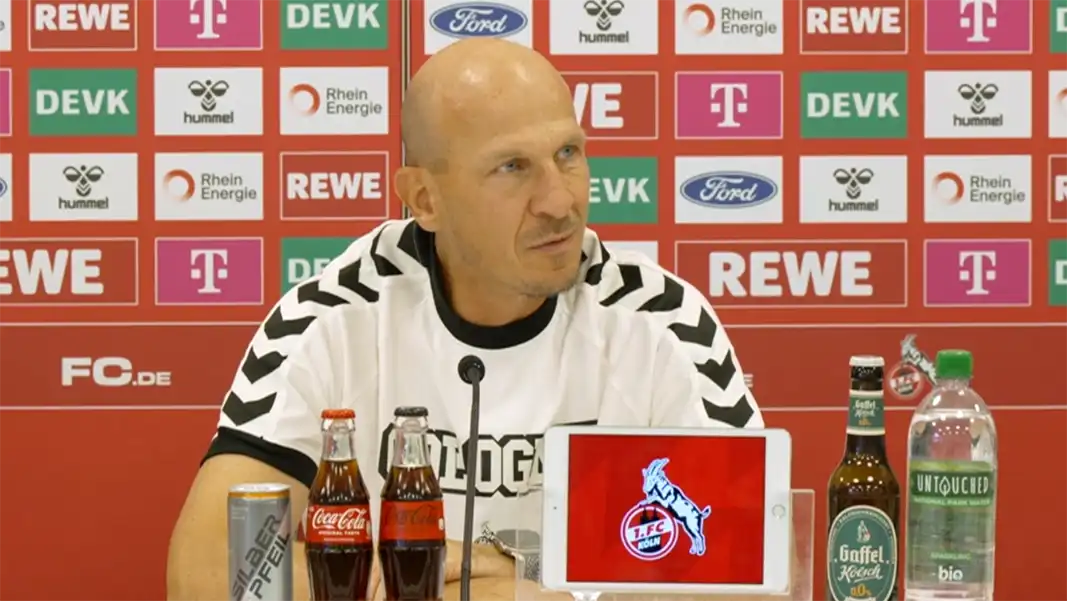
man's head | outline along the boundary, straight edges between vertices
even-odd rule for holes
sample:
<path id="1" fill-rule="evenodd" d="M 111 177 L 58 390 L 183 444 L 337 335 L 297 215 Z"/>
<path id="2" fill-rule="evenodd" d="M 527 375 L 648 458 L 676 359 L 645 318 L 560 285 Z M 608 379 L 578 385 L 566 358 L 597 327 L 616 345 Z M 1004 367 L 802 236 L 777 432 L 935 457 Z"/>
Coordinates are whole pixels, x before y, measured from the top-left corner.
<path id="1" fill-rule="evenodd" d="M 570 287 L 576 279 L 581 253 L 581 241 L 588 212 L 589 174 L 585 151 L 585 137 L 575 118 L 570 92 L 563 78 L 543 56 L 523 46 L 497 39 L 468 39 L 456 43 L 431 57 L 415 76 L 408 89 L 402 112 L 402 131 L 408 164 L 397 172 L 396 183 L 398 193 L 423 228 L 436 234 L 439 250 L 448 267 L 476 274 L 485 284 L 532 297 L 548 296 Z"/>

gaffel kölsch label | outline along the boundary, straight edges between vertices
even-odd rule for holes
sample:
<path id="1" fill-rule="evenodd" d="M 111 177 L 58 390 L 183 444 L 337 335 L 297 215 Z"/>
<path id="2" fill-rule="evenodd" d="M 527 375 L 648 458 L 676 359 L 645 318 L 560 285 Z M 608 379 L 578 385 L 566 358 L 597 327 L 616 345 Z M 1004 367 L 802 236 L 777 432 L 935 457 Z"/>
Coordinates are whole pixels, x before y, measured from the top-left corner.
<path id="1" fill-rule="evenodd" d="M 856 435 L 878 436 L 885 434 L 884 417 L 884 393 L 880 391 L 860 391 L 852 390 L 849 397 L 849 412 L 846 433 Z"/>
<path id="2" fill-rule="evenodd" d="M 852 506 L 844 510 L 836 516 L 830 528 L 827 546 L 828 560 L 828 589 L 834 601 L 886 601 L 891 598 L 896 584 L 897 560 L 897 534 L 889 516 L 878 508 L 870 506 Z"/>

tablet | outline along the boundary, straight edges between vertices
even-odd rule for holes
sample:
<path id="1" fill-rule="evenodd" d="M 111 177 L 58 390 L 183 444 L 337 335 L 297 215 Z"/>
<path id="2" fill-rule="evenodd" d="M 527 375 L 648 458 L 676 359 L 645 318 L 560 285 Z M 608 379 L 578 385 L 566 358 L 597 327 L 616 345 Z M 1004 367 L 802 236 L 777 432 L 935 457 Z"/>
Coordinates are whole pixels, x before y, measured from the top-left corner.
<path id="1" fill-rule="evenodd" d="M 545 434 L 541 568 L 543 586 L 552 590 L 575 591 L 713 594 L 723 593 L 750 594 L 784 592 L 788 589 L 792 549 L 790 497 L 791 441 L 788 431 L 776 429 L 659 429 L 567 426 L 551 428 Z"/>

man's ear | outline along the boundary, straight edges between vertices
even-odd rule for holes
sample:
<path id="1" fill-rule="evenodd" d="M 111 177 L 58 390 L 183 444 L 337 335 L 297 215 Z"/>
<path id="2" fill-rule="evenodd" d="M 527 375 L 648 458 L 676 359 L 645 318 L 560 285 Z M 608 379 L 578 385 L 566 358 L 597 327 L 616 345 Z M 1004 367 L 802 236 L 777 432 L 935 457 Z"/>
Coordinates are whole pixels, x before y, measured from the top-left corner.
<path id="1" fill-rule="evenodd" d="M 439 216 L 436 209 L 434 184 L 428 171 L 420 167 L 410 166 L 403 166 L 395 173 L 394 184 L 397 194 L 420 226 L 427 231 L 436 231 L 436 226 Z"/>

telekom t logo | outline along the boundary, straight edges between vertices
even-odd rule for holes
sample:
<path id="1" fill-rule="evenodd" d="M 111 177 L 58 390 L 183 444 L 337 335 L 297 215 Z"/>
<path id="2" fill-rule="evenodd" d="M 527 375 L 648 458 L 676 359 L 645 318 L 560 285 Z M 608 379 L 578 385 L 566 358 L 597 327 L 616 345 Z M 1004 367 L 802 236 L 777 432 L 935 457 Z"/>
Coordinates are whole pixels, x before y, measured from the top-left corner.
<path id="1" fill-rule="evenodd" d="M 202 26 L 201 32 L 197 35 L 197 39 L 219 39 L 219 35 L 214 29 L 216 25 L 226 24 L 227 20 L 226 14 L 227 6 L 227 0 L 189 0 L 190 12 L 190 24 Z M 216 11 L 216 1 L 220 10 Z"/>
<path id="2" fill-rule="evenodd" d="M 988 295 L 989 291 L 983 286 L 988 282 L 996 280 L 996 253 L 991 251 L 964 251 L 959 254 L 960 281 L 972 283 L 970 289 L 966 291 L 966 295 Z M 984 266 L 988 263 L 989 267 Z"/>
<path id="3" fill-rule="evenodd" d="M 710 84 L 710 113 L 722 115 L 722 121 L 718 123 L 718 127 L 727 128 L 737 128 L 742 126 L 734 118 L 739 114 L 745 114 L 748 110 L 747 100 L 748 96 L 748 84 Z M 722 101 L 715 100 L 721 93 Z"/>
<path id="4" fill-rule="evenodd" d="M 992 29 L 997 26 L 997 20 L 995 15 L 997 7 L 997 0 L 960 0 L 960 27 L 971 29 L 971 34 L 966 41 L 971 42 L 989 42 L 986 32 L 987 28 Z M 967 17 L 968 7 L 973 16 Z"/>
<path id="5" fill-rule="evenodd" d="M 228 279 L 228 271 L 226 267 L 228 259 L 228 254 L 227 250 L 211 249 L 194 249 L 191 253 L 191 269 L 190 274 L 192 279 L 202 281 L 202 286 L 196 291 L 200 294 L 218 294 L 223 291 L 216 286 L 216 281 Z M 198 262 L 202 257 L 203 268 L 197 266 Z"/>

